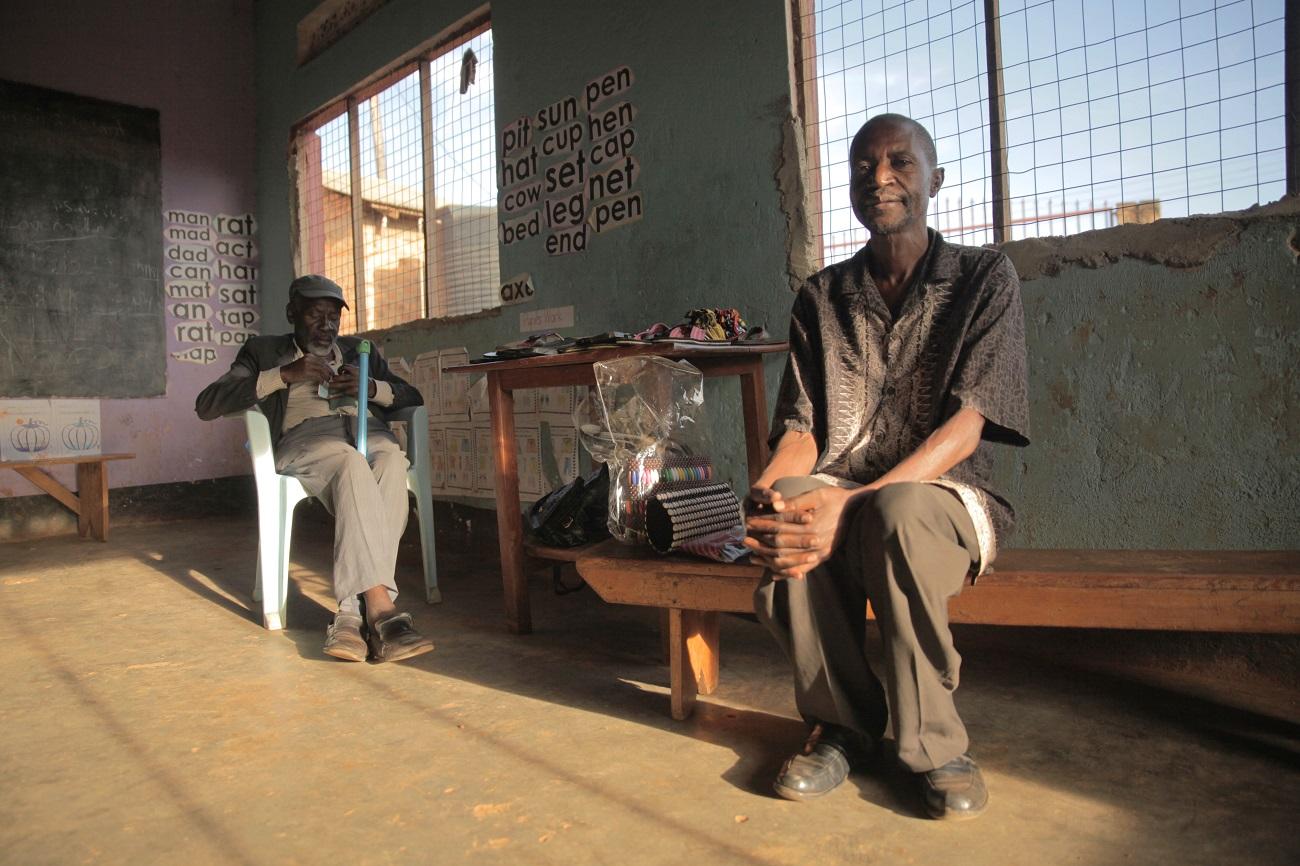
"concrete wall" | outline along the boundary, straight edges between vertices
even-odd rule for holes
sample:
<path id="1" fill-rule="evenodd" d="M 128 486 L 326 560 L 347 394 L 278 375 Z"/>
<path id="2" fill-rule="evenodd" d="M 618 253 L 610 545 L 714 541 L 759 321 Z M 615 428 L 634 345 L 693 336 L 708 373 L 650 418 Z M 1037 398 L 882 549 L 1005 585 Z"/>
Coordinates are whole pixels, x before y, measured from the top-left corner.
<path id="1" fill-rule="evenodd" d="M 1022 276 L 1031 376 L 1033 446 L 1004 464 L 1006 486 L 1023 514 L 1017 544 L 1033 547 L 1293 548 L 1300 544 L 1300 338 L 1299 200 L 1241 213 L 1120 227 L 1064 239 L 1018 241 L 1005 246 Z"/>
<path id="2" fill-rule="evenodd" d="M 43 0 L 39 3 L 7 3 L 0 6 L 0 78 L 159 110 L 161 119 L 163 208 L 241 215 L 254 209 L 253 165 L 254 139 L 252 0 L 190 0 L 184 3 L 149 3 L 136 0 L 104 0 L 94 3 L 71 0 Z M 191 481 L 245 473 L 247 460 L 238 431 L 226 424 L 219 431 L 198 420 L 193 411 L 194 395 L 232 361 L 236 350 L 228 347 L 211 367 L 168 360 L 166 393 L 162 398 L 102 401 L 103 451 L 137 453 L 137 459 L 112 463 L 109 473 L 112 488 Z M 0 473 L 0 500 L 40 493 L 12 472 Z M 72 467 L 56 467 L 55 474 L 71 485 Z M 65 531 L 76 523 L 65 518 L 55 523 Z M 179 348 L 169 336 L 169 349 Z M 0 538 L 10 534 L 0 525 Z"/>

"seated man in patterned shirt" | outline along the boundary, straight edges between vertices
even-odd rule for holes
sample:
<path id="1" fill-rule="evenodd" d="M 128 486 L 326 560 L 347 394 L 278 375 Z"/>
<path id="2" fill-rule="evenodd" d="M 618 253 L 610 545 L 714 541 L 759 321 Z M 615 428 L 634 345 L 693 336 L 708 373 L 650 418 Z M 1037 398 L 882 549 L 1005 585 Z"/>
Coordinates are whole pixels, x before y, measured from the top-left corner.
<path id="1" fill-rule="evenodd" d="M 394 576 L 398 547 L 408 518 L 407 459 L 384 420 L 386 412 L 422 403 L 419 392 L 391 371 L 379 352 L 371 352 L 368 401 L 377 418 L 368 426 L 366 457 L 356 449 L 359 338 L 338 336 L 341 310 L 347 305 L 340 287 L 326 277 L 308 274 L 291 282 L 286 316 L 295 329 L 290 335 L 253 337 L 243 344 L 229 371 L 197 395 L 196 412 L 205 421 L 257 405 L 268 418 L 278 472 L 298 478 L 310 495 L 318 498 L 335 517 L 333 584 L 339 610 L 328 629 L 324 652 L 348 661 L 396 661 L 432 650 L 432 642 L 415 631 L 410 613 L 399 613 L 394 604 L 397 592 Z"/>
<path id="2" fill-rule="evenodd" d="M 1017 274 L 1007 257 L 993 250 L 951 244 L 926 226 L 926 209 L 945 179 L 929 132 L 910 118 L 887 114 L 872 118 L 857 132 L 850 149 L 850 197 L 855 216 L 869 230 L 870 240 L 857 254 L 810 277 L 795 298 L 790 329 L 790 351 L 772 427 L 773 458 L 752 490 L 747 544 L 769 571 L 755 595 L 756 611 L 794 662 L 797 708 L 813 730 L 804 749 L 786 762 L 774 785 L 779 794 L 795 801 L 821 796 L 840 784 L 891 726 L 901 763 L 916 774 L 929 815 L 936 818 L 974 817 L 987 803 L 986 789 L 953 700 L 960 663 L 947 620 L 947 601 L 960 591 L 968 575 L 986 569 L 1015 520 L 1012 507 L 990 484 L 995 443 L 1027 446 L 1027 393 L 1023 314 Z M 875 677 L 865 657 L 865 606 L 870 600 L 883 642 L 884 685 Z"/>

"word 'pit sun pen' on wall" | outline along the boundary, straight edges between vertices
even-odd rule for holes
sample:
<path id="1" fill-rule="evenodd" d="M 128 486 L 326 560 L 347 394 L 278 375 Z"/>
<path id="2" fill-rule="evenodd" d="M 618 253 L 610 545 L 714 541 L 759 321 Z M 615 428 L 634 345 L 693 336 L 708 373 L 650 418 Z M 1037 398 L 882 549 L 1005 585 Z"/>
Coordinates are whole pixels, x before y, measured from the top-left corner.
<path id="1" fill-rule="evenodd" d="M 634 82 L 630 67 L 621 66 L 588 82 L 580 95 L 570 95 L 513 122 L 502 131 L 499 153 L 499 239 L 506 246 L 545 234 L 544 246 L 549 256 L 584 252 L 594 236 L 637 221 L 643 216 L 643 196 L 638 184 L 641 166 L 631 153 L 637 142 L 635 106 L 624 98 Z"/>

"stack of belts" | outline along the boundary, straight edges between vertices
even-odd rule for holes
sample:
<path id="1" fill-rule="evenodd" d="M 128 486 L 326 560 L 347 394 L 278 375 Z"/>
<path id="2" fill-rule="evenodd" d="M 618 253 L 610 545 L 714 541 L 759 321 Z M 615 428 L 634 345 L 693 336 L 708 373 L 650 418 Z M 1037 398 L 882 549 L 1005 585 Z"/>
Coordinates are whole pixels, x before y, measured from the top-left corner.
<path id="1" fill-rule="evenodd" d="M 697 539 L 735 528 L 744 522 L 740 504 L 730 486 L 720 483 L 658 492 L 647 506 L 646 529 L 651 545 L 661 552 L 669 552 Z"/>

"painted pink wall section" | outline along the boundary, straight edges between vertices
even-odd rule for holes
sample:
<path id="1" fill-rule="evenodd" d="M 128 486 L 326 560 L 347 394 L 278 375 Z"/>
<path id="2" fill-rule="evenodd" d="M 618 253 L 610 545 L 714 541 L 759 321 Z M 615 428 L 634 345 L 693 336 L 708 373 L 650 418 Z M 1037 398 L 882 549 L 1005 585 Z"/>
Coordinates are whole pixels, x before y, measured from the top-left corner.
<path id="1" fill-rule="evenodd" d="M 254 211 L 254 87 L 253 0 L 187 0 L 183 2 L 42 0 L 0 4 L 0 78 L 159 110 L 161 122 L 163 208 L 239 215 Z M 227 368 L 237 349 L 223 347 L 216 362 L 207 366 L 168 359 L 166 395 L 161 398 L 101 401 L 101 424 L 104 452 L 135 452 L 136 460 L 110 463 L 111 487 L 197 480 L 249 473 L 241 421 L 199 422 L 192 409 L 197 392 Z M 0 473 L 0 498 L 40 493 L 11 471 Z M 282 312 L 273 311 L 260 325 L 268 332 L 287 331 Z M 65 466 L 55 475 L 71 485 L 73 473 Z M 168 337 L 169 352 L 181 348 L 172 335 Z M 169 335 L 176 320 L 166 317 Z"/>

